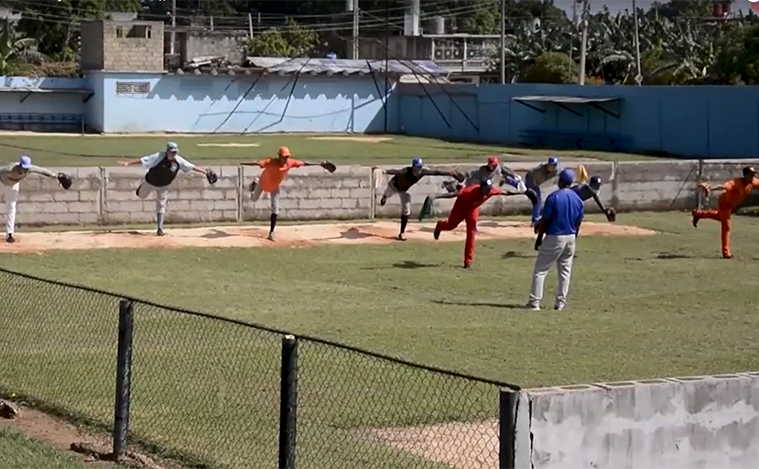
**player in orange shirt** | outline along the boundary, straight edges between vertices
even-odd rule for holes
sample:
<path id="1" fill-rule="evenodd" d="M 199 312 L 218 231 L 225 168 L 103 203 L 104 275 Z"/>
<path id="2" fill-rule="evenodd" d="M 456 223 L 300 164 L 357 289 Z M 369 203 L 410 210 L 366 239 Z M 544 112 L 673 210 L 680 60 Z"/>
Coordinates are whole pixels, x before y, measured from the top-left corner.
<path id="1" fill-rule="evenodd" d="M 754 188 L 759 188 L 759 180 L 755 177 L 757 173 L 753 167 L 744 167 L 742 172 L 744 177 L 732 179 L 721 186 L 711 188 L 706 184 L 700 184 L 700 186 L 707 194 L 711 191 L 725 190 L 720 196 L 718 203 L 718 210 L 692 210 L 692 222 L 694 227 L 697 227 L 698 221 L 703 218 L 717 220 L 721 222 L 721 234 L 722 256 L 727 259 L 732 258 L 730 247 L 731 215 L 737 208 L 748 196 Z"/>
<path id="2" fill-rule="evenodd" d="M 260 198 L 262 192 L 270 193 L 271 205 L 270 230 L 267 239 L 273 241 L 274 237 L 273 234 L 276 226 L 279 209 L 279 196 L 280 186 L 287 176 L 289 169 L 307 166 L 321 166 L 327 169 L 328 162 L 315 163 L 298 160 L 292 157 L 289 147 L 283 146 L 278 149 L 278 156 L 275 158 L 269 158 L 255 162 L 245 163 L 241 163 L 241 165 L 254 166 L 258 166 L 263 169 L 259 177 L 250 184 L 251 198 L 254 203 Z"/>

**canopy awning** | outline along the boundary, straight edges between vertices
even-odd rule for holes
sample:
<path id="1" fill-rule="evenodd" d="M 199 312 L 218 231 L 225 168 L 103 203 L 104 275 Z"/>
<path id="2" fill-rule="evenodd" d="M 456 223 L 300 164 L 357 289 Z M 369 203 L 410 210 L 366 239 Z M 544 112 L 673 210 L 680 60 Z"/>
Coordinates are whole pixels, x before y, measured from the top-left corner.
<path id="1" fill-rule="evenodd" d="M 619 102 L 623 99 L 619 97 L 590 97 L 568 96 L 522 96 L 512 98 L 512 100 L 538 112 L 545 113 L 546 110 L 532 103 L 541 103 L 554 104 L 578 116 L 583 116 L 568 105 L 588 105 L 616 118 L 620 117 L 619 113 L 612 111 L 601 104 Z"/>
<path id="2" fill-rule="evenodd" d="M 0 93 L 17 93 L 24 94 L 24 98 L 21 98 L 20 102 L 24 102 L 31 94 L 77 94 L 85 96 L 84 102 L 90 99 L 91 96 L 94 95 L 94 91 L 88 89 L 78 88 L 44 88 L 22 87 L 0 87 Z"/>

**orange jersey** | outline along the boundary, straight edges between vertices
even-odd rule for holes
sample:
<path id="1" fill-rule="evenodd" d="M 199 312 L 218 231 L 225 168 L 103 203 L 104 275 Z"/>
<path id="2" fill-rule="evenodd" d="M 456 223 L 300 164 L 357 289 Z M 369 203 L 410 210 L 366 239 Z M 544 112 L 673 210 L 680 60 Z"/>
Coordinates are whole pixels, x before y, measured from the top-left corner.
<path id="1" fill-rule="evenodd" d="M 734 208 L 738 207 L 747 198 L 754 188 L 759 188 L 759 179 L 755 178 L 751 181 L 747 183 L 743 178 L 736 178 L 723 185 L 724 189 L 724 193 L 719 196 L 720 204 L 728 205 Z"/>
<path id="2" fill-rule="evenodd" d="M 269 158 L 258 162 L 260 166 L 263 170 L 260 176 L 260 182 L 262 190 L 266 192 L 273 192 L 277 190 L 286 177 L 288 172 L 291 168 L 295 168 L 304 166 L 305 162 L 292 158 L 287 158 L 284 163 L 280 164 L 278 159 L 274 158 Z"/>

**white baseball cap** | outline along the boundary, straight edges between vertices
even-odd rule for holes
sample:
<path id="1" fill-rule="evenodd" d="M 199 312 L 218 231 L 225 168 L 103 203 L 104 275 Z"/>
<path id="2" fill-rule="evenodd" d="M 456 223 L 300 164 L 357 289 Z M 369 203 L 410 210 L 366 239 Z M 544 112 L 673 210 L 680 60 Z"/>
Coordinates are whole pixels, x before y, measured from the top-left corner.
<path id="1" fill-rule="evenodd" d="M 179 148 L 177 143 L 173 142 L 168 142 L 167 145 L 167 151 L 178 151 Z"/>
<path id="2" fill-rule="evenodd" d="M 19 159 L 19 166 L 24 169 L 28 169 L 32 166 L 32 162 L 31 158 L 27 155 L 22 155 Z"/>

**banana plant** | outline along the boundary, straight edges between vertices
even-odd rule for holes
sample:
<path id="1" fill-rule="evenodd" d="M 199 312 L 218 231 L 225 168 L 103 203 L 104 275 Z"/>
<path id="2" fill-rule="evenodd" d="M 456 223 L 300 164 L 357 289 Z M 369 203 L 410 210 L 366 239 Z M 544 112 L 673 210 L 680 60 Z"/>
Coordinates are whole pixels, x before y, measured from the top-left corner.
<path id="1" fill-rule="evenodd" d="M 11 62 L 15 59 L 20 59 L 29 62 L 42 62 L 46 58 L 37 49 L 37 42 L 34 38 L 21 37 L 17 34 L 10 20 L 7 17 L 2 24 L 3 26 L 0 32 L 0 75 L 6 75 L 10 69 Z"/>

